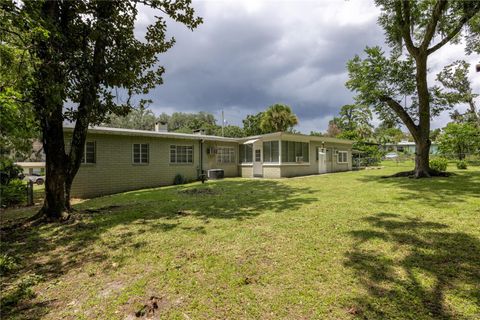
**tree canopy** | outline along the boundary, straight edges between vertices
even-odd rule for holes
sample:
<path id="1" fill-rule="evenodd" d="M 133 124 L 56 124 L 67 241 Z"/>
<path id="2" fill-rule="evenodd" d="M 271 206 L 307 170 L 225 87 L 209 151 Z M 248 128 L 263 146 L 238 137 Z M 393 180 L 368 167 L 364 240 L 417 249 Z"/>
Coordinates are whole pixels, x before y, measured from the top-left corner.
<path id="1" fill-rule="evenodd" d="M 443 130 L 438 139 L 440 152 L 447 157 L 456 157 L 460 160 L 464 159 L 467 155 L 478 154 L 480 151 L 480 131 L 476 125 L 471 123 L 449 123 Z"/>
<path id="2" fill-rule="evenodd" d="M 260 120 L 260 127 L 263 132 L 267 133 L 291 130 L 294 126 L 298 124 L 298 119 L 289 106 L 282 104 L 274 104 L 266 109 L 263 113 Z"/>
<path id="3" fill-rule="evenodd" d="M 357 55 L 347 63 L 349 77 L 346 86 L 356 93 L 355 103 L 372 107 L 381 119 L 392 118 L 392 114 L 399 118 L 411 133 L 416 143 L 415 171 L 405 174 L 412 174 L 416 177 L 427 177 L 438 172 L 429 169 L 430 129 L 430 120 L 441 112 L 452 107 L 443 97 L 441 86 L 428 84 L 428 57 L 436 52 L 448 43 L 464 44 L 466 53 L 480 53 L 480 1 L 434 0 L 403 0 L 399 1 L 383 0 L 375 0 L 376 5 L 382 9 L 377 23 L 385 29 L 386 41 L 391 50 L 388 55 L 379 47 L 367 47 L 363 58 Z"/>
<path id="4" fill-rule="evenodd" d="M 202 23 L 202 19 L 196 16 L 190 0 L 169 1 L 165 0 L 125 1 L 84 0 L 76 1 L 26 1 L 2 0 L 0 9 L 2 17 L 1 37 L 11 46 L 27 52 L 33 64 L 32 83 L 22 93 L 32 104 L 35 116 L 40 124 L 46 156 L 46 178 L 44 207 L 40 213 L 56 219 L 62 216 L 65 208 L 69 208 L 69 190 L 81 163 L 88 125 L 102 123 L 109 114 L 126 114 L 133 106 L 131 96 L 138 94 L 146 94 L 151 89 L 163 83 L 162 76 L 165 70 L 159 63 L 159 54 L 164 53 L 174 45 L 175 39 L 167 36 L 167 20 L 178 22 L 192 30 Z M 155 15 L 151 23 L 141 30 L 135 28 L 140 6 L 148 7 Z M 74 124 L 73 134 L 68 137 L 70 147 L 67 154 L 63 129 L 64 120 Z"/>

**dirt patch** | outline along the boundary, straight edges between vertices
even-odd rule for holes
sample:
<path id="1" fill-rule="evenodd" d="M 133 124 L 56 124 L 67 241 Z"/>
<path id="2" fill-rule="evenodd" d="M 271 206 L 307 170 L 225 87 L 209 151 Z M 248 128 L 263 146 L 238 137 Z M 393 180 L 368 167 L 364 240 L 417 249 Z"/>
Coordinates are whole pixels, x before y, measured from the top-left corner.
<path id="1" fill-rule="evenodd" d="M 180 194 L 193 195 L 214 195 L 218 194 L 218 192 L 210 188 L 190 188 L 192 189 L 182 190 L 184 191 L 179 191 Z"/>

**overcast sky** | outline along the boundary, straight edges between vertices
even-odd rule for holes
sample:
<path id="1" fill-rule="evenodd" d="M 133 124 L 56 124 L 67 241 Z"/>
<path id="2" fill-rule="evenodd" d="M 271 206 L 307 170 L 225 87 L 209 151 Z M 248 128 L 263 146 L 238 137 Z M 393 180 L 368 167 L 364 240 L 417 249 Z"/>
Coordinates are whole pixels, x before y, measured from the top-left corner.
<path id="1" fill-rule="evenodd" d="M 243 0 L 197 1 L 193 0 L 193 4 L 199 16 L 204 17 L 204 23 L 192 32 L 182 25 L 169 23 L 169 33 L 177 39 L 176 45 L 159 59 L 165 67 L 164 84 L 152 91 L 148 97 L 154 101 L 151 107 L 157 114 L 161 113 L 206 111 L 215 114 L 220 123 L 222 108 L 229 124 L 241 125 L 241 120 L 248 114 L 256 113 L 275 103 L 284 103 L 290 105 L 299 118 L 299 124 L 296 129 L 306 133 L 326 130 L 329 120 L 338 113 L 341 106 L 352 102 L 352 94 L 344 86 L 347 79 L 346 62 L 356 54 L 361 54 L 366 45 L 384 45 L 384 33 L 377 25 L 378 10 L 373 4 L 373 0 L 264 1 L 260 0 L 248 1 Z M 466 57 L 461 46 L 450 46 L 437 51 L 430 59 L 430 66 L 433 72 L 456 59 L 465 59 L 472 63 L 471 77 L 476 92 L 480 92 L 480 73 L 475 74 L 472 65 L 480 61 L 478 56 Z M 139 16 L 139 25 L 145 25 L 152 21 L 153 12 L 142 9 Z M 433 127 L 441 127 L 449 121 L 448 113 L 433 121 Z"/>

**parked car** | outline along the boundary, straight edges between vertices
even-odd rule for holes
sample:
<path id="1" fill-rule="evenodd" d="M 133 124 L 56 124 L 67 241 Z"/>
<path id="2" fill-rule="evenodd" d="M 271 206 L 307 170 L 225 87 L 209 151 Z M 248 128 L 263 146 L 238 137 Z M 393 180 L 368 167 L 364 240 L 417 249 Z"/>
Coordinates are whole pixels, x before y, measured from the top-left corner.
<path id="1" fill-rule="evenodd" d="M 388 160 L 394 159 L 398 158 L 398 154 L 394 152 L 389 152 L 391 153 L 387 153 L 384 158 Z"/>
<path id="2" fill-rule="evenodd" d="M 38 185 L 43 185 L 45 182 L 45 176 L 43 176 L 39 174 L 34 173 L 27 176 L 28 180 L 33 182 L 34 183 Z"/>

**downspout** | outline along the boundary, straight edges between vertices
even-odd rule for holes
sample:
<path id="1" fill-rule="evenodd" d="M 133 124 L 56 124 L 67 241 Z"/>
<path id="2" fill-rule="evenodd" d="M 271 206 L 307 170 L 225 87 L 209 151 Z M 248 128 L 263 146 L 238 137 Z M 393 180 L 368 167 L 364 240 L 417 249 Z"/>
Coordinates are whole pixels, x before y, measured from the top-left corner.
<path id="1" fill-rule="evenodd" d="M 199 139 L 200 155 L 200 173 L 198 174 L 202 175 L 204 173 L 203 168 L 203 147 L 204 141 L 202 138 L 200 141 Z"/>

